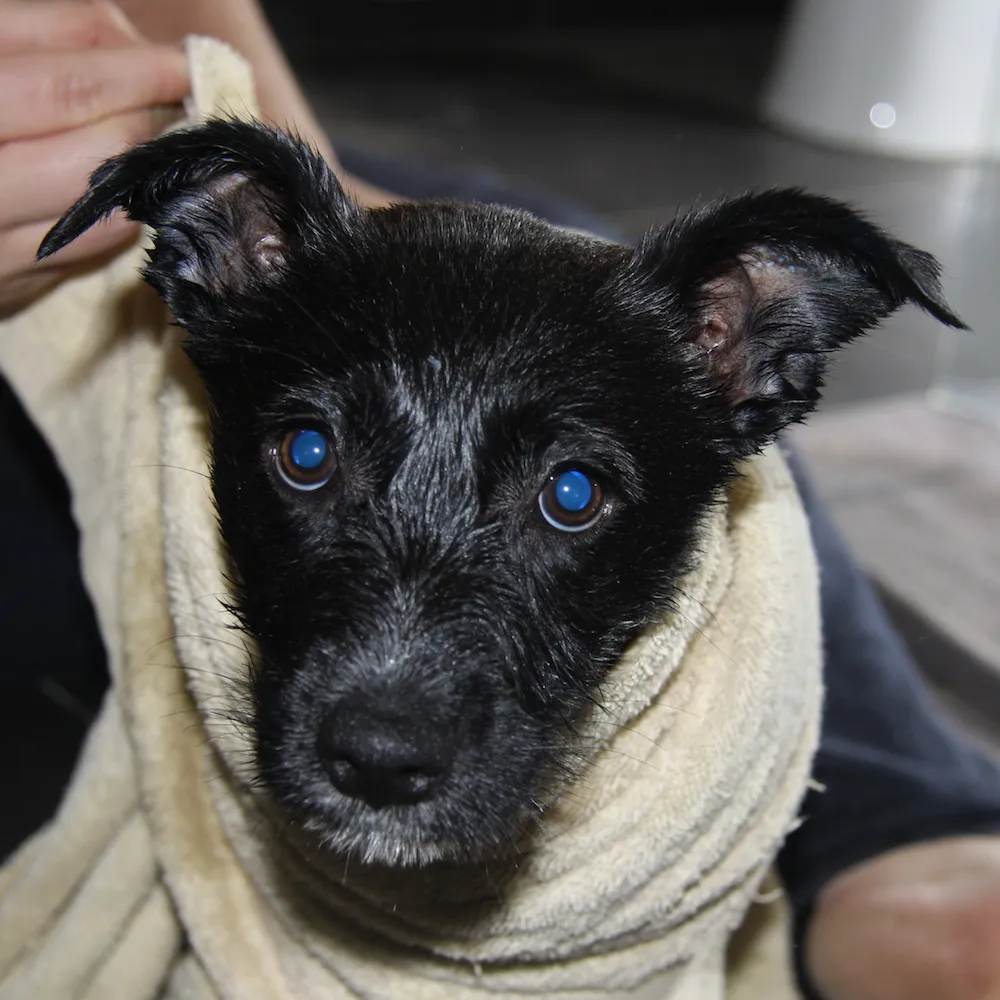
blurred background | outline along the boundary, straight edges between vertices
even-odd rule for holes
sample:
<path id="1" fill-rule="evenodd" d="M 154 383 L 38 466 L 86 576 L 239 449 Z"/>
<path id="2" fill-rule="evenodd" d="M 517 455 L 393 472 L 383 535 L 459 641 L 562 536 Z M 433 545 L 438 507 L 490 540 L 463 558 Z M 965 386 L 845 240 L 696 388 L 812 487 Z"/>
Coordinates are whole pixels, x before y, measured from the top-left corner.
<path id="1" fill-rule="evenodd" d="M 379 181 L 394 162 L 476 174 L 497 191 L 546 195 L 578 204 L 629 241 L 697 200 L 773 185 L 796 185 L 849 201 L 898 235 L 939 256 L 947 297 L 974 333 L 949 331 L 910 308 L 844 354 L 829 382 L 823 413 L 795 436 L 843 530 L 881 590 L 924 670 L 968 731 L 1000 751 L 1000 284 L 1000 60 L 1000 4 L 994 0 L 825 0 L 589 5 L 556 0 L 485 5 L 424 0 L 357 0 L 354 4 L 272 0 L 264 6 L 347 168 Z"/>

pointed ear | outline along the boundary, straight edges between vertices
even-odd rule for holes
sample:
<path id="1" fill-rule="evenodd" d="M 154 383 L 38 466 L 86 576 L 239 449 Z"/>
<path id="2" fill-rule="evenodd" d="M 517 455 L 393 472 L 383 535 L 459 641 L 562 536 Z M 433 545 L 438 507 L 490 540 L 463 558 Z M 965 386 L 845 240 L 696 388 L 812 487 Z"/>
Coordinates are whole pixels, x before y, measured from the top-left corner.
<path id="1" fill-rule="evenodd" d="M 732 437 L 726 448 L 739 455 L 750 454 L 774 438 L 782 428 L 803 418 L 817 404 L 830 354 L 907 302 L 914 302 L 948 326 L 964 327 L 941 296 L 939 266 L 932 256 L 886 235 L 843 204 L 795 190 L 774 190 L 710 205 L 644 237 L 629 265 L 630 272 L 682 310 L 683 320 L 675 335 L 726 410 Z"/>
<path id="2" fill-rule="evenodd" d="M 105 162 L 91 177 L 88 191 L 46 235 L 39 252 L 39 260 L 62 248 L 115 209 L 124 208 L 129 218 L 152 226 L 156 235 L 143 276 L 163 297 L 183 327 L 211 320 L 232 296 L 250 293 L 281 279 L 291 257 L 299 247 L 315 245 L 315 238 L 331 226 L 343 229 L 357 211 L 322 158 L 300 140 L 259 124 L 219 119 L 188 129 L 171 132 Z"/>

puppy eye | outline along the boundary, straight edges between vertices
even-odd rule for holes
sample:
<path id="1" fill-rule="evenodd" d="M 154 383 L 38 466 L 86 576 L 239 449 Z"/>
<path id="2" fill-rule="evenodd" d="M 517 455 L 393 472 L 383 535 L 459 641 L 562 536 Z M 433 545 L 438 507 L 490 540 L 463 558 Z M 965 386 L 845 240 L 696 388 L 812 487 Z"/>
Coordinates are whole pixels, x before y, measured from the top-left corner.
<path id="1" fill-rule="evenodd" d="M 538 497 L 540 511 L 546 522 L 561 531 L 578 532 L 591 527 L 599 518 L 604 508 L 603 492 L 599 483 L 593 478 L 579 469 L 571 468 L 557 475 L 553 475 Z"/>
<path id="2" fill-rule="evenodd" d="M 332 447 L 323 432 L 310 428 L 301 428 L 287 431 L 273 452 L 276 468 L 283 481 L 296 490 L 305 491 L 315 490 L 329 482 L 335 470 L 336 464 Z"/>

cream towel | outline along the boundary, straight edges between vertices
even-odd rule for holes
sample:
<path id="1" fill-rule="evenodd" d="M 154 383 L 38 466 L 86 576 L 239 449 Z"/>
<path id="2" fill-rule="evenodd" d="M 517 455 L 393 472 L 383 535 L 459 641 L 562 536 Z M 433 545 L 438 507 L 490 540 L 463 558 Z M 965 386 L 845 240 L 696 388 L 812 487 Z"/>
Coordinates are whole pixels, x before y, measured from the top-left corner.
<path id="1" fill-rule="evenodd" d="M 442 1000 L 475 996 L 713 1000 L 723 997 L 724 952 L 797 812 L 818 734 L 820 661 L 817 584 L 805 517 L 777 449 L 751 461 L 703 532 L 698 568 L 684 581 L 678 607 L 631 648 L 608 680 L 605 710 L 593 718 L 594 758 L 582 780 L 551 813 L 537 842 L 506 879 L 470 871 L 372 872 L 309 855 L 275 823 L 247 784 L 245 739 L 223 716 L 246 669 L 243 651 L 232 645 L 219 599 L 227 592 L 206 473 L 208 444 L 201 394 L 158 302 L 137 277 L 138 249 L 97 273 L 77 280 L 0 326 L 0 362 L 51 443 L 69 479 L 82 535 L 84 572 L 111 657 L 112 687 L 58 816 L 0 870 L 0 1000 L 191 998 L 201 1000 L 334 1000 L 349 997 Z M 194 82 L 193 114 L 253 112 L 249 73 L 240 58 L 220 44 L 197 38 L 188 43 Z M 773 941 L 755 948 L 731 996 L 780 1000 Z"/>

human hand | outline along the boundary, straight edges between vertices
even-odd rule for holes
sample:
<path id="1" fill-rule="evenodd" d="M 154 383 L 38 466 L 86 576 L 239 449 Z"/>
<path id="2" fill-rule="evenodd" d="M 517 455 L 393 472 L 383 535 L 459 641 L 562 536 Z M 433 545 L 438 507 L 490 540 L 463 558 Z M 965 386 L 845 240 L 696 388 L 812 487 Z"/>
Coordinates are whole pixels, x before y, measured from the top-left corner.
<path id="1" fill-rule="evenodd" d="M 295 132 L 315 147 L 335 171 L 348 195 L 364 207 L 375 208 L 406 199 L 380 189 L 344 171 L 325 131 L 271 30 L 257 0 L 171 0 L 157 3 L 150 0 L 117 0 L 146 38 L 178 45 L 186 35 L 195 34 L 215 37 L 228 43 L 251 64 L 254 74 L 261 118 L 264 122 Z"/>
<path id="2" fill-rule="evenodd" d="M 181 114 L 180 103 L 190 87 L 186 62 L 178 48 L 147 43 L 116 6 L 102 0 L 0 0 L 0 193 L 0 315 L 11 312 L 39 295 L 71 272 L 96 264 L 124 248 L 135 239 L 139 228 L 118 215 L 42 263 L 35 263 L 35 254 L 44 234 L 86 189 L 89 175 L 102 161 L 132 144 L 150 139 Z"/>

